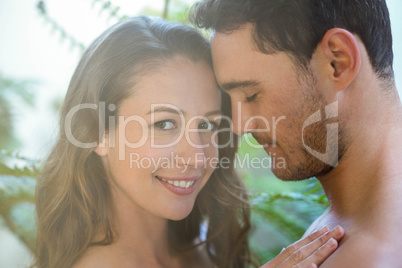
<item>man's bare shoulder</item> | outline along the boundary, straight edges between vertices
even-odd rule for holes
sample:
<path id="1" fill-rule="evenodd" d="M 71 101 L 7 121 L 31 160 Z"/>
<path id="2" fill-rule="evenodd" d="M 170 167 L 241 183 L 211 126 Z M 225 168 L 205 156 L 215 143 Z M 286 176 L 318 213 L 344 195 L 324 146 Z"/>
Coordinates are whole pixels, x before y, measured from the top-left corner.
<path id="1" fill-rule="evenodd" d="M 402 256 L 400 252 L 402 248 L 400 244 L 387 241 L 381 240 L 373 236 L 368 235 L 362 236 L 345 237 L 345 241 L 342 241 L 339 248 L 319 267 L 322 268 L 339 268 L 337 267 L 348 268 L 363 267 L 367 268 L 400 267 L 402 260 Z"/>
<path id="2" fill-rule="evenodd" d="M 332 224 L 331 226 L 327 221 L 327 218 L 328 210 L 325 212 L 314 221 L 308 228 L 305 232 L 302 238 L 304 238 L 314 232 L 320 229 L 325 226 L 327 226 L 331 228 L 333 228 L 337 225 Z"/>

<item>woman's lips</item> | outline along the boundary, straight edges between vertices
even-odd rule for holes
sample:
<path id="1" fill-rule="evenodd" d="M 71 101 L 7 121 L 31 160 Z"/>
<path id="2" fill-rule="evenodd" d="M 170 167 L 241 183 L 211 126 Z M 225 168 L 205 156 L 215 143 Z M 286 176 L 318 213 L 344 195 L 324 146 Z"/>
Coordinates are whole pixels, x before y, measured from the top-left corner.
<path id="1" fill-rule="evenodd" d="M 174 178 L 159 176 L 155 176 L 158 180 L 160 182 L 169 190 L 175 194 L 180 195 L 188 195 L 192 193 L 195 189 L 196 181 L 200 178 L 198 177 L 192 177 L 178 178 Z"/>

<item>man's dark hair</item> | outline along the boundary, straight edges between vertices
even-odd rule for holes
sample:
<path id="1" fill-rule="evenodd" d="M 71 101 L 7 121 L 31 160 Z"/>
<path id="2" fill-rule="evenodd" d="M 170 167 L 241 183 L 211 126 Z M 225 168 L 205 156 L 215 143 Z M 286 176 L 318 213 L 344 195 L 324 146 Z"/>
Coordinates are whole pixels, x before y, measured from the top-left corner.
<path id="1" fill-rule="evenodd" d="M 388 8 L 385 0 L 205 0 L 195 4 L 192 8 L 190 14 L 190 20 L 198 27 L 215 30 L 217 32 L 229 32 L 246 23 L 250 22 L 254 24 L 254 40 L 260 51 L 268 54 L 280 51 L 288 53 L 300 65 L 306 67 L 310 60 L 317 46 L 321 41 L 326 32 L 332 28 L 343 28 L 359 36 L 366 48 L 373 68 L 379 77 L 386 79 L 393 78 L 392 61 L 393 63 L 392 38 Z"/>

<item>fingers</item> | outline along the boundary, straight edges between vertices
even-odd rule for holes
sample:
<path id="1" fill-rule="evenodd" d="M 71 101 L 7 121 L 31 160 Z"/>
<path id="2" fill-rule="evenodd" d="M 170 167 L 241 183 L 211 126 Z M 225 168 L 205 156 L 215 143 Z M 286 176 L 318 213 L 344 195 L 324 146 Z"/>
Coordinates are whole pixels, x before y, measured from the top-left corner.
<path id="1" fill-rule="evenodd" d="M 322 246 L 318 249 L 316 251 L 303 261 L 292 267 L 293 268 L 311 267 L 307 265 L 309 265 L 314 264 L 315 266 L 320 265 L 336 250 L 338 246 L 338 242 L 333 238 L 331 238 L 327 243 Z"/>
<path id="2" fill-rule="evenodd" d="M 331 231 L 327 232 L 316 238 L 317 235 L 315 234 L 304 239 L 303 240 L 312 241 L 306 244 L 289 255 L 278 267 L 295 267 L 297 268 L 314 267 L 310 264 L 320 264 L 326 260 L 336 249 L 338 245 L 337 240 L 340 240 L 344 234 L 344 230 L 339 225 Z M 294 244 L 295 245 L 302 241 L 301 240 Z M 301 245 L 305 243 L 304 242 L 299 244 Z"/>
<path id="3" fill-rule="evenodd" d="M 344 235 L 344 231 L 342 227 L 338 226 L 333 229 L 330 232 L 328 227 L 324 227 L 306 237 L 283 249 L 279 255 L 272 260 L 261 267 L 262 268 L 301 268 L 316 268 L 335 251 L 338 245 L 337 241 L 339 241 Z"/>
<path id="4" fill-rule="evenodd" d="M 314 232 L 305 238 L 298 241 L 291 245 L 286 248 L 283 249 L 279 255 L 272 260 L 271 259 L 270 264 L 278 266 L 296 251 L 306 245 L 310 243 L 329 231 L 329 228 L 326 226 L 319 230 Z M 271 266 L 274 267 L 276 266 Z"/>

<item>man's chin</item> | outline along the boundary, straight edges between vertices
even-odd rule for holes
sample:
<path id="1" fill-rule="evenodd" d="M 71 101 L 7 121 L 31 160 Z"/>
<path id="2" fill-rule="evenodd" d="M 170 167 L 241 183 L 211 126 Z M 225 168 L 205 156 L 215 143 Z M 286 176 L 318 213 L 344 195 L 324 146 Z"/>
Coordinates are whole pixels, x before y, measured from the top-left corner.
<path id="1" fill-rule="evenodd" d="M 275 176 L 279 179 L 283 181 L 300 181 L 323 175 L 327 173 L 331 170 L 331 166 L 326 167 L 326 168 L 314 171 L 312 170 L 307 170 L 297 169 L 293 170 L 288 168 L 272 168 L 272 171 Z"/>
<path id="2" fill-rule="evenodd" d="M 316 176 L 310 173 L 302 172 L 300 170 L 294 171 L 287 169 L 273 168 L 272 171 L 277 178 L 283 181 L 300 181 L 309 179 L 313 177 L 315 177 Z"/>
<path id="3" fill-rule="evenodd" d="M 279 179 L 283 181 L 297 181 L 307 179 L 305 178 L 300 176 L 300 174 L 295 174 L 288 169 L 282 168 L 272 168 L 272 173 Z"/>

